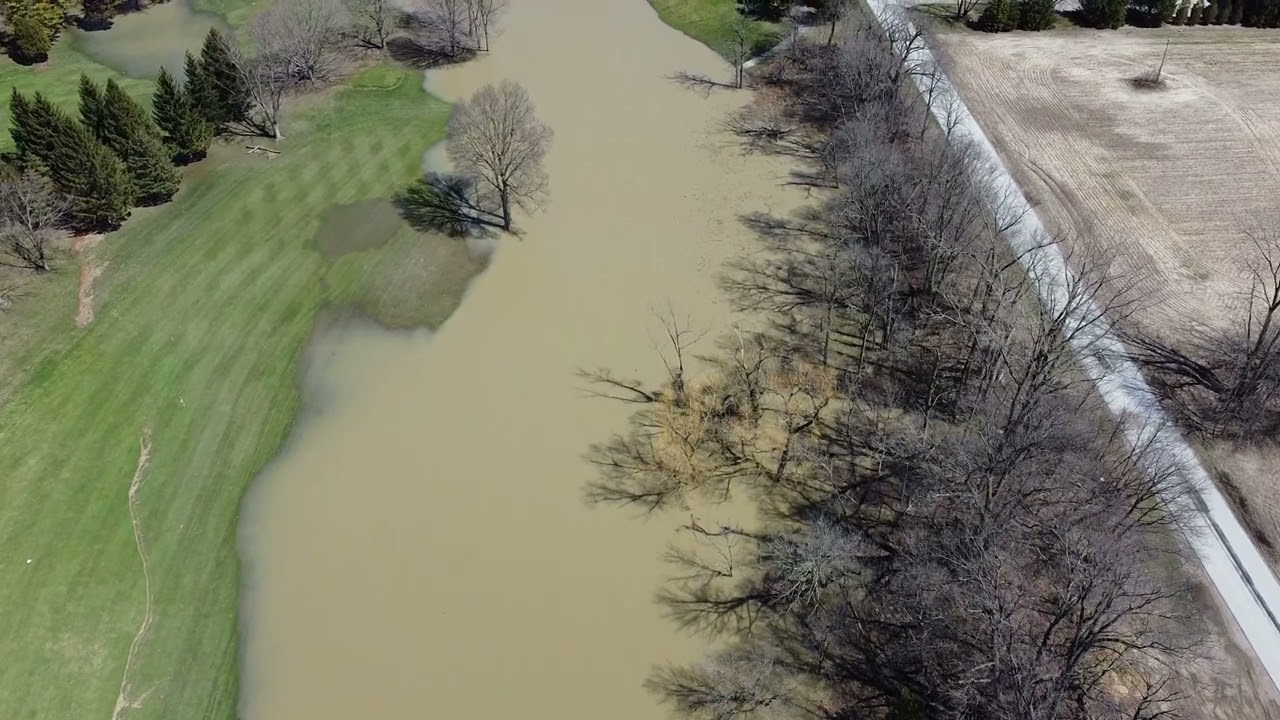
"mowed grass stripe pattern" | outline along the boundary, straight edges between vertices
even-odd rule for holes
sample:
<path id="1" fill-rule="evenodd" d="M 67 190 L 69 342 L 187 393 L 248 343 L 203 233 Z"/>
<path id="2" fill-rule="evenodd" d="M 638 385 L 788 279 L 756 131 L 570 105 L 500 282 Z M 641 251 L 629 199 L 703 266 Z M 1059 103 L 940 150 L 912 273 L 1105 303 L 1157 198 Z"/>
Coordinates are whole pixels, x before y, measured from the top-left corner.
<path id="1" fill-rule="evenodd" d="M 332 204 L 388 195 L 416 174 L 422 153 L 441 136 L 448 109 L 409 79 L 388 90 L 344 89 L 290 118 L 282 155 L 272 161 L 236 147 L 219 150 L 224 164 L 187 183 L 172 204 L 144 211 L 94 252 L 109 267 L 97 285 L 98 319 L 65 348 L 53 348 L 0 410 L 0 608 L 0 718 L 110 718 L 132 640 L 144 616 L 146 596 L 126 498 L 144 428 L 152 432 L 152 458 L 138 499 L 153 585 L 154 625 L 130 673 L 131 698 L 147 697 L 128 718 L 231 718 L 235 716 L 237 564 L 235 538 L 237 510 L 244 488 L 282 443 L 298 404 L 296 373 L 300 353 L 320 308 L 332 297 L 351 297 L 398 244 L 325 262 L 311 244 L 321 216 Z"/>
<path id="2" fill-rule="evenodd" d="M 10 125 L 9 99 L 13 89 L 28 95 L 38 90 L 75 117 L 78 117 L 78 86 L 81 73 L 86 74 L 101 86 L 108 79 L 115 79 L 128 94 L 147 103 L 155 87 L 150 81 L 127 77 L 116 71 L 99 64 L 76 50 L 69 37 L 59 39 L 52 47 L 48 61 L 32 68 L 14 63 L 7 55 L 0 55 L 0 115 L 0 152 L 10 152 L 15 148 L 8 132 Z"/>

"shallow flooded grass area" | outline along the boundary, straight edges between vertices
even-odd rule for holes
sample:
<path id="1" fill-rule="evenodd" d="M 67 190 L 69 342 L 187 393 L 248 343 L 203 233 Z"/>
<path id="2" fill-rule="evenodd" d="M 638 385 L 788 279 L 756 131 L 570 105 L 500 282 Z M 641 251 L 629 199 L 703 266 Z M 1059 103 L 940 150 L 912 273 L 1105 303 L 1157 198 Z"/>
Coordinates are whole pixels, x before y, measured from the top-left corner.
<path id="1" fill-rule="evenodd" d="M 589 446 L 624 428 L 631 406 L 591 397 L 577 370 L 604 367 L 648 381 L 663 374 L 657 314 L 670 310 L 714 336 L 731 330 L 730 307 L 716 283 L 725 260 L 748 250 L 753 236 L 738 219 L 752 210 L 786 211 L 801 194 L 778 186 L 790 169 L 779 159 L 746 154 L 723 129 L 724 119 L 749 99 L 747 93 L 690 93 L 668 80 L 672 72 L 725 73 L 725 63 L 714 52 L 663 24 L 642 0 L 513 0 L 491 54 L 426 76 L 432 92 L 448 100 L 464 99 L 485 83 L 511 79 L 527 88 L 539 118 L 556 132 L 546 161 L 551 196 L 543 211 L 517 215 L 518 236 L 505 236 L 447 324 L 436 333 L 384 333 L 363 326 L 340 334 L 303 394 L 304 417 L 246 499 L 241 525 L 245 572 L 242 716 L 247 720 L 348 720 L 352 717 L 558 720 L 604 716 L 619 720 L 660 720 L 669 714 L 643 686 L 654 664 L 692 660 L 705 642 L 673 627 L 653 598 L 670 569 L 661 559 L 688 512 L 635 520 L 632 513 L 585 505 L 582 490 L 596 471 L 584 458 Z M 341 215 L 332 218 L 331 253 L 344 249 Z M 734 519 L 709 512 L 698 517 L 710 525 Z"/>
<path id="2" fill-rule="evenodd" d="M 237 678 L 236 605 L 239 566 L 234 543 L 238 505 L 245 486 L 279 448 L 299 404 L 296 373 L 301 351 L 323 307 L 351 307 L 398 324 L 439 323 L 455 308 L 468 280 L 482 267 L 455 241 L 349 221 L 349 252 L 327 259 L 314 242 L 329 209 L 387 197 L 418 172 L 420 156 L 441 137 L 448 106 L 420 91 L 418 82 L 383 83 L 395 70 L 382 69 L 377 89 L 341 89 L 292 116 L 293 131 L 274 160 L 230 146 L 216 150 L 212 168 L 193 173 L 172 203 L 142 212 L 93 250 L 106 270 L 96 283 L 97 319 L 82 332 L 71 329 L 75 297 L 20 318 L 41 327 L 24 346 L 4 346 L 18 371 L 5 377 L 8 399 L 0 408 L 0 548 L 0 718 L 110 717 L 118 699 L 138 704 L 126 712 L 129 719 L 228 718 L 235 716 Z M 75 68 L 111 72 L 62 49 L 48 70 L 29 78 L 30 69 L 2 69 L 29 89 L 57 76 L 49 91 L 75 93 Z M 129 496 L 131 481 L 137 484 L 132 517 Z"/>
<path id="3" fill-rule="evenodd" d="M 204 39 L 210 29 L 227 30 L 228 25 L 223 17 L 215 13 L 195 9 L 190 0 L 170 0 L 164 3 L 152 5 L 140 11 L 125 13 L 114 18 L 110 28 L 90 31 L 74 29 L 68 31 L 68 39 L 80 53 L 98 63 L 131 77 L 149 79 L 157 77 L 162 66 L 180 80 L 184 77 L 184 55 L 189 49 L 197 54 Z"/>

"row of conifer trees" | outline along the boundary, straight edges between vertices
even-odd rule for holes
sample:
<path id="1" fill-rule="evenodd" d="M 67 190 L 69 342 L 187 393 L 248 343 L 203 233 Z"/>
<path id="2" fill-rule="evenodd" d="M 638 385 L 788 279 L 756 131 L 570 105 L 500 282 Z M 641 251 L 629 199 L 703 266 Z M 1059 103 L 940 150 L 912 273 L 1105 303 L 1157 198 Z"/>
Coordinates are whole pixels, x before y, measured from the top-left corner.
<path id="1" fill-rule="evenodd" d="M 44 175 L 68 198 L 74 226 L 84 229 L 109 229 L 117 227 L 129 216 L 132 207 L 166 202 L 177 192 L 181 180 L 174 164 L 185 164 L 204 157 L 215 134 L 244 118 L 248 106 L 226 39 L 214 30 L 209 33 L 199 57 L 187 53 L 185 83 L 181 85 L 165 70 L 160 73 L 151 114 L 111 79 L 101 86 L 82 74 L 79 90 L 79 118 L 74 117 L 38 91 L 28 97 L 14 89 L 11 95 L 11 133 L 21 164 Z"/>

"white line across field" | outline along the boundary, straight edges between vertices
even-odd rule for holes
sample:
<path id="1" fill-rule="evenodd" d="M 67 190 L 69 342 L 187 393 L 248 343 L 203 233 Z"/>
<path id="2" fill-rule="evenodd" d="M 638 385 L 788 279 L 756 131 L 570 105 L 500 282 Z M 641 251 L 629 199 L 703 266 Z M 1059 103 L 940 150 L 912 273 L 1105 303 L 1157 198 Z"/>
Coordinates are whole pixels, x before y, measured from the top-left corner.
<path id="1" fill-rule="evenodd" d="M 1197 489 L 1194 498 L 1200 527 L 1192 531 L 1189 541 L 1207 574 L 1273 682 L 1280 687 L 1280 584 L 1219 490 L 1215 486 L 1183 436 L 1170 421 L 1125 348 L 1103 323 L 1089 323 L 1100 311 L 1091 302 L 1072 313 L 1076 322 L 1093 327 L 1074 336 L 1075 354 L 1111 411 L 1125 422 L 1126 433 L 1135 446 L 1151 445 L 1151 440 L 1182 461 L 1190 483 Z M 997 197 L 1006 197 L 1027 210 L 1018 225 L 1006 235 L 1034 283 L 1042 303 L 1051 308 L 1062 308 L 1067 301 L 1073 275 L 1058 245 L 1041 242 L 1049 234 L 997 152 L 946 76 L 931 81 L 920 74 L 914 77 L 921 91 L 932 96 L 931 110 L 937 119 L 968 138 L 994 169 L 989 178 Z M 903 6 L 884 0 L 864 0 L 878 19 L 906 29 L 909 38 L 917 29 Z M 936 60 L 927 45 L 916 49 L 915 61 L 932 65 Z"/>

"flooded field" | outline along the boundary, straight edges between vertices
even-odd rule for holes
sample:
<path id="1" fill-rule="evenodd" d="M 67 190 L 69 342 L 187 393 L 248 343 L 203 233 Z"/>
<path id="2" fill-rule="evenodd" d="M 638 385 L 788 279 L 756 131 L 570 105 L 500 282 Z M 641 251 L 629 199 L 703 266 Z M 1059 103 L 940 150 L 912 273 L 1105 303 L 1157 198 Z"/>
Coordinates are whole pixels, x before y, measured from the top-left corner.
<path id="1" fill-rule="evenodd" d="M 189 0 L 171 0 L 136 12 L 127 13 L 117 16 L 109 30 L 86 31 L 77 29 L 68 31 L 77 49 L 97 61 L 132 77 L 151 78 L 158 76 L 161 67 L 165 67 L 180 81 L 184 79 L 184 55 L 189 50 L 197 54 L 210 28 L 227 29 L 224 21 L 216 14 L 199 12 L 193 9 Z"/>
<path id="2" fill-rule="evenodd" d="M 654 663 L 689 659 L 701 641 L 679 635 L 651 600 L 664 571 L 660 558 L 673 528 L 689 520 L 678 514 L 639 520 L 620 510 L 586 507 L 580 493 L 594 470 L 582 459 L 588 445 L 622 427 L 629 408 L 585 396 L 574 371 L 601 366 L 655 381 L 660 375 L 658 313 L 672 309 L 701 328 L 728 331 L 731 314 L 715 283 L 724 259 L 749 250 L 751 238 L 737 216 L 750 211 L 784 211 L 799 199 L 779 187 L 788 169 L 774 160 L 744 155 L 718 125 L 746 95 L 688 93 L 666 78 L 676 70 L 728 74 L 715 54 L 662 24 L 643 0 L 514 0 L 491 58 L 429 76 L 432 91 L 453 100 L 492 80 L 510 78 L 525 85 L 556 136 L 548 161 L 552 197 L 545 213 L 518 219 L 522 237 L 505 239 L 452 318 L 436 333 L 390 333 L 359 324 L 321 340 L 310 355 L 303 416 L 282 455 L 258 480 L 242 515 L 242 551 L 245 563 L 242 715 L 249 720 L 328 720 L 416 718 L 428 714 L 459 720 L 513 717 L 553 720 L 599 716 L 643 720 L 666 715 L 640 685 Z"/>

